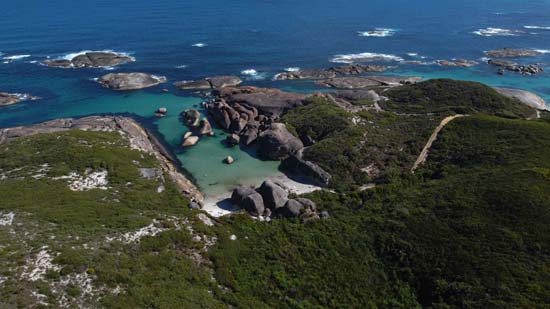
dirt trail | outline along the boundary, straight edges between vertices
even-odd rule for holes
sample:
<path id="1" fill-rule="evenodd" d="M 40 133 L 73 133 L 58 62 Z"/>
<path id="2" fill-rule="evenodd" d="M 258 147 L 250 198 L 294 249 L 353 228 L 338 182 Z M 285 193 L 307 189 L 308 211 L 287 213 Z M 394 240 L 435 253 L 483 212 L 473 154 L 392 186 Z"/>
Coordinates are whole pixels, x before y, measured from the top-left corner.
<path id="1" fill-rule="evenodd" d="M 466 116 L 467 115 L 457 114 L 458 115 L 449 116 L 443 119 L 439 125 L 436 128 L 430 137 L 414 164 L 411 170 L 413 174 L 417 168 L 425 162 L 428 156 L 429 149 L 430 149 L 434 141 L 436 140 L 439 133 L 448 123 L 457 118 Z"/>

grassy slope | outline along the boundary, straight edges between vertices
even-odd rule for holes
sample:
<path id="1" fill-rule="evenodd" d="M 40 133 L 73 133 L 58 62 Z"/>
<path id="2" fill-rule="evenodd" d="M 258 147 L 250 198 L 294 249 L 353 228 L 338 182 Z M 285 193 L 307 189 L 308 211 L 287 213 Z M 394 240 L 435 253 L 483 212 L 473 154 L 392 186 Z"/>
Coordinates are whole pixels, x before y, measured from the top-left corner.
<path id="1" fill-rule="evenodd" d="M 260 225 L 247 218 L 230 218 L 222 233 L 235 233 L 242 240 L 238 244 L 222 241 L 213 253 L 217 277 L 236 292 L 235 302 L 256 306 L 303 307 L 364 307 L 383 306 L 412 307 L 419 304 L 438 307 L 455 306 L 493 307 L 498 306 L 532 307 L 550 303 L 547 292 L 550 288 L 550 240 L 547 222 L 550 218 L 550 176 L 548 158 L 550 154 L 550 125 L 538 122 L 516 121 L 480 116 L 461 119 L 445 128 L 440 139 L 436 142 L 427 166 L 415 177 L 410 176 L 370 191 L 342 196 L 326 193 L 312 194 L 320 208 L 331 212 L 332 219 L 302 225 L 292 221 L 278 221 L 269 225 Z"/>
<path id="2" fill-rule="evenodd" d="M 86 304 L 113 307 L 166 307 L 184 305 L 191 307 L 215 307 L 221 305 L 209 291 L 217 291 L 206 268 L 198 266 L 189 256 L 191 251 L 201 247 L 203 242 L 192 241 L 189 231 L 173 229 L 174 222 L 185 221 L 190 214 L 186 206 L 188 201 L 182 197 L 166 176 L 165 191 L 157 193 L 160 179 L 148 180 L 140 177 L 138 167 L 159 167 L 154 158 L 129 148 L 128 143 L 115 133 L 102 133 L 71 131 L 23 138 L 0 146 L 0 174 L 11 170 L 8 179 L 0 181 L 0 213 L 15 212 L 15 220 L 11 226 L 0 226 L 0 276 L 7 278 L 0 288 L 0 303 L 3 307 L 9 304 L 25 307 L 36 302 L 36 297 L 30 296 L 34 291 L 46 295 L 41 299 L 51 304 L 58 304 L 64 294 L 72 305 Z M 107 170 L 110 189 L 75 192 L 68 189 L 66 180 L 50 179 L 75 171 L 82 175 L 87 168 Z M 42 280 L 34 281 L 20 279 L 24 264 L 45 246 L 54 259 L 53 263 L 61 268 L 57 271 L 50 270 Z M 155 218 L 158 226 L 172 229 L 153 237 L 145 237 L 139 244 L 105 240 L 150 225 Z M 104 290 L 92 296 L 83 293 L 84 286 L 73 283 L 66 285 L 61 282 L 77 274 L 86 274 L 93 279 L 94 290 Z M 34 179 L 30 176 L 39 174 L 38 170 L 43 163 L 49 164 L 50 169 L 42 179 Z M 192 226 L 199 230 L 200 224 L 190 219 Z M 121 294 L 110 293 L 120 286 Z"/>
<path id="3" fill-rule="evenodd" d="M 390 100 L 385 102 L 381 102 L 381 106 L 386 110 L 402 113 L 407 113 L 422 114 L 426 113 L 447 114 L 465 114 L 482 113 L 509 118 L 528 118 L 534 114 L 534 110 L 515 100 L 502 96 L 493 89 L 485 85 L 476 82 L 464 81 L 459 81 L 447 79 L 434 79 L 415 84 L 394 88 L 386 93 Z"/>

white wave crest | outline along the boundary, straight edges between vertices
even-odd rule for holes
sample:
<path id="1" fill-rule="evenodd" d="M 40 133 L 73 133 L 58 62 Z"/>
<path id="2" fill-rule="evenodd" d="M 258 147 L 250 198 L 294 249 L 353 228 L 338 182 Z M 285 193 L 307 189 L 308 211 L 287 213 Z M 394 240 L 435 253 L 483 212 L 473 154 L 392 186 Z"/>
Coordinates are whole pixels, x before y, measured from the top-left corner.
<path id="1" fill-rule="evenodd" d="M 390 61 L 401 62 L 405 60 L 398 56 L 394 55 L 378 53 L 364 52 L 366 53 L 350 54 L 346 54 L 336 55 L 329 61 L 336 63 L 344 63 L 365 62 L 369 62 Z"/>
<path id="2" fill-rule="evenodd" d="M 362 31 L 358 32 L 358 35 L 364 37 L 389 37 L 394 35 L 397 31 L 397 30 L 389 28 L 375 28 L 375 30 L 366 31 Z"/>
<path id="3" fill-rule="evenodd" d="M 544 49 L 536 49 L 533 51 L 535 51 L 542 54 L 549 54 L 550 52 L 550 50 Z"/>
<path id="4" fill-rule="evenodd" d="M 198 43 L 192 44 L 193 47 L 198 47 L 200 48 L 208 46 L 206 43 L 203 43 L 202 42 Z"/>
<path id="5" fill-rule="evenodd" d="M 247 70 L 242 70 L 240 73 L 243 75 L 247 76 L 251 79 L 256 80 L 260 80 L 265 78 L 265 74 L 264 73 L 260 73 L 254 69 L 245 69 Z"/>
<path id="6" fill-rule="evenodd" d="M 480 29 L 472 32 L 472 33 L 477 35 L 486 37 L 499 36 L 516 36 L 524 34 L 526 32 L 519 30 L 506 29 L 489 27 L 488 28 Z"/>
<path id="7" fill-rule="evenodd" d="M 300 68 L 298 67 L 288 67 L 283 70 L 286 72 L 296 72 L 300 71 Z"/>
<path id="8" fill-rule="evenodd" d="M 30 57 L 31 57 L 31 55 L 25 54 L 21 55 L 16 55 L 6 56 L 1 59 L 8 61 L 15 61 Z"/>
<path id="9" fill-rule="evenodd" d="M 174 67 L 177 69 L 184 69 L 188 67 L 188 65 L 179 65 Z"/>
<path id="10" fill-rule="evenodd" d="M 524 26 L 525 29 L 529 29 L 544 30 L 550 30 L 550 26 L 533 26 L 527 25 L 529 26 Z"/>

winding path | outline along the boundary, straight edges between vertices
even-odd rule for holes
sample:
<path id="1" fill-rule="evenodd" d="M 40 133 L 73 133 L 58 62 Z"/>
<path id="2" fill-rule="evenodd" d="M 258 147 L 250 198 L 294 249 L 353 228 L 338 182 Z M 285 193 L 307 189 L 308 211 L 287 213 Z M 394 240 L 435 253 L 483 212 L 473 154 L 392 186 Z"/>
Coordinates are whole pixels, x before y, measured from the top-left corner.
<path id="1" fill-rule="evenodd" d="M 464 117 L 468 115 L 456 114 L 458 115 L 449 116 L 443 119 L 439 125 L 436 128 L 428 140 L 424 147 L 422 151 L 415 162 L 411 170 L 412 173 L 414 173 L 416 169 L 426 161 L 428 154 L 429 150 L 431 147 L 434 141 L 436 140 L 439 133 L 448 123 L 457 118 Z"/>

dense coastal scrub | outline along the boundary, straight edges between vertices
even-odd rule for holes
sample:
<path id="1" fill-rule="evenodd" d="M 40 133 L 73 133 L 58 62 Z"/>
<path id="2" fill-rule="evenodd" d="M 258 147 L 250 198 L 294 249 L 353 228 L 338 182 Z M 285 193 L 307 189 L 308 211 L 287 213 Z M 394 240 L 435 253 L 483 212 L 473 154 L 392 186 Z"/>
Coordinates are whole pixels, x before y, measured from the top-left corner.
<path id="1" fill-rule="evenodd" d="M 255 305 L 293 307 L 346 307 L 393 306 L 410 308 L 415 306 L 498 307 L 503 306 L 530 307 L 550 302 L 547 293 L 550 276 L 547 265 L 550 254 L 547 249 L 549 243 L 547 222 L 550 217 L 550 187 L 547 158 L 550 154 L 549 124 L 482 116 L 462 118 L 443 130 L 441 138 L 435 143 L 429 162 L 416 176 L 404 175 L 399 179 L 370 191 L 344 195 L 316 193 L 309 196 L 332 215 L 331 219 L 305 224 L 287 220 L 259 226 L 247 217 L 233 217 L 225 220 L 230 227 L 224 227 L 221 233 L 235 233 L 241 241 L 236 245 L 228 241 L 219 243 L 212 255 L 218 279 L 236 292 L 234 302 Z"/>

